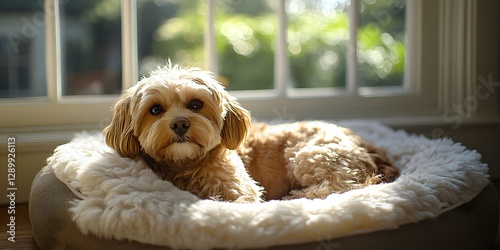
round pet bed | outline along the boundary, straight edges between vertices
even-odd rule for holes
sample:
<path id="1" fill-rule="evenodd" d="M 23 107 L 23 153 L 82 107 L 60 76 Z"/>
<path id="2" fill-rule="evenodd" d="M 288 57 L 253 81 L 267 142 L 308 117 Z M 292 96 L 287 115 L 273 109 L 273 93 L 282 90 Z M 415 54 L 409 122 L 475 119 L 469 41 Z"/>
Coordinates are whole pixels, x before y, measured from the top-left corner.
<path id="1" fill-rule="evenodd" d="M 392 130 L 382 125 L 363 121 L 352 121 L 339 124 L 352 129 L 376 146 L 385 148 L 402 172 L 395 182 L 371 186 L 341 194 L 333 194 L 323 200 L 302 199 L 249 204 L 239 204 L 200 199 L 162 180 L 140 161 L 123 158 L 106 146 L 100 133 L 79 135 L 69 143 L 58 147 L 33 182 L 30 199 L 30 214 L 33 236 L 42 249 L 66 248 L 87 249 L 163 249 L 167 247 L 176 249 L 251 248 L 272 247 L 286 249 L 350 249 L 358 248 L 413 249 L 443 247 L 456 249 L 489 246 L 495 237 L 498 221 L 498 209 L 494 187 L 488 184 L 487 166 L 480 162 L 480 154 L 448 139 L 430 139 Z"/>

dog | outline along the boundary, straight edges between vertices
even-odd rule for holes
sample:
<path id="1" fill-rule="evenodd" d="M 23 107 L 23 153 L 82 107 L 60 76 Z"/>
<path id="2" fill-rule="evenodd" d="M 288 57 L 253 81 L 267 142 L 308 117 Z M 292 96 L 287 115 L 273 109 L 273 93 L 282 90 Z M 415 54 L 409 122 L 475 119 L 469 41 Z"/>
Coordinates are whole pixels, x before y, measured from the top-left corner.
<path id="1" fill-rule="evenodd" d="M 104 129 L 106 143 L 124 157 L 142 160 L 160 177 L 182 190 L 188 191 L 203 199 L 243 203 L 282 199 L 309 198 L 324 198 L 333 193 L 340 193 L 374 184 L 393 181 L 399 172 L 383 149 L 372 146 L 349 129 L 319 121 L 307 121 L 275 125 L 251 122 L 250 113 L 237 102 L 218 82 L 211 73 L 197 68 L 185 68 L 170 63 L 156 70 L 123 93 L 113 108 L 113 117 L 109 126 Z"/>

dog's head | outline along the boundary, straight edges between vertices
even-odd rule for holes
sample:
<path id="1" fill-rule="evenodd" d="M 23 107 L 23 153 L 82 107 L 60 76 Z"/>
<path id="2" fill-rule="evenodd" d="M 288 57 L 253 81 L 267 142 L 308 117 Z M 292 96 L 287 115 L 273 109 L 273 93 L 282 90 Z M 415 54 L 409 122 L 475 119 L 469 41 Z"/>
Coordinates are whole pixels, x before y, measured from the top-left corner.
<path id="1" fill-rule="evenodd" d="M 157 70 L 123 93 L 115 105 L 113 117 L 110 125 L 104 129 L 107 144 L 116 150 L 121 155 L 134 159 L 141 151 L 158 161 L 168 160 L 175 161 L 181 161 L 203 157 L 212 149 L 218 145 L 222 145 L 229 149 L 236 149 L 245 139 L 250 128 L 250 113 L 236 102 L 213 77 L 210 73 L 194 68 L 184 68 L 169 65 Z"/>

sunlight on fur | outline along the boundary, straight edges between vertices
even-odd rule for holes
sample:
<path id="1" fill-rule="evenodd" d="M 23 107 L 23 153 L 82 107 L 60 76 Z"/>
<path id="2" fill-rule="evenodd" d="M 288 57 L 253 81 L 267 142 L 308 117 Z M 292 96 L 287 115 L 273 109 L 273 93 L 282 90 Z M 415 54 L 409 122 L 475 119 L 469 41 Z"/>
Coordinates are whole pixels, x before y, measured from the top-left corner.
<path id="1" fill-rule="evenodd" d="M 107 144 L 124 157 L 137 158 L 148 164 L 152 170 L 162 178 L 173 183 L 177 188 L 191 192 L 201 198 L 240 202 L 260 202 L 265 200 L 303 198 L 324 198 L 333 193 L 339 193 L 383 182 L 393 181 L 398 176 L 398 170 L 392 163 L 383 149 L 374 147 L 348 129 L 324 122 L 312 121 L 275 125 L 251 123 L 249 111 L 245 109 L 216 81 L 211 73 L 195 68 L 184 68 L 169 63 L 124 92 L 115 105 L 111 124 L 104 130 Z"/>

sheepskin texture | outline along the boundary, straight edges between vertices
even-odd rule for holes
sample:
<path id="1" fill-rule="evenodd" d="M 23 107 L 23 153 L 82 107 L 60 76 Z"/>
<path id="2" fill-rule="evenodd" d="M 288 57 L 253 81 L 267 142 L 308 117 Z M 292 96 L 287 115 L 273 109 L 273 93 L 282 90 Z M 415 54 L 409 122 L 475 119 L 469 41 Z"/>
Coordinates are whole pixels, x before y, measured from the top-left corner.
<path id="1" fill-rule="evenodd" d="M 57 177 L 81 198 L 73 201 L 71 210 L 75 222 L 83 233 L 91 233 L 103 238 L 127 239 L 155 245 L 168 246 L 178 249 L 253 248 L 310 242 L 387 229 L 394 229 L 401 225 L 435 217 L 472 199 L 488 184 L 487 166 L 480 162 L 480 156 L 476 151 L 468 150 L 463 146 L 448 139 L 428 139 L 422 136 L 410 135 L 403 131 L 395 131 L 377 123 L 362 121 L 349 121 L 338 124 L 352 129 L 374 145 L 386 149 L 402 173 L 393 183 L 380 184 L 339 194 L 332 194 L 325 199 L 308 200 L 304 199 L 245 204 L 239 204 L 200 199 L 188 192 L 177 189 L 170 183 L 162 180 L 142 162 L 121 157 L 106 145 L 100 133 L 79 134 L 69 143 L 58 147 L 48 161 L 47 171 L 54 171 Z"/>

